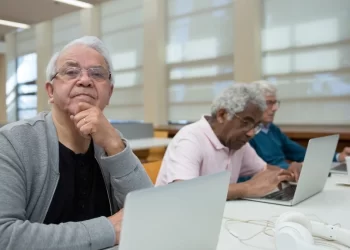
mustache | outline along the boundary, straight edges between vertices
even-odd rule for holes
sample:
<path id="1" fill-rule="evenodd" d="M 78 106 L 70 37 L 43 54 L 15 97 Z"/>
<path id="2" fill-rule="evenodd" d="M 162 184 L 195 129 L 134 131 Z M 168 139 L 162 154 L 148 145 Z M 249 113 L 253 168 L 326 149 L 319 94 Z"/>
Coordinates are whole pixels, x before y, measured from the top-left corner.
<path id="1" fill-rule="evenodd" d="M 81 91 L 77 92 L 75 92 L 71 94 L 71 98 L 73 98 L 77 96 L 84 95 L 88 96 L 94 99 L 96 99 L 96 98 L 95 94 L 87 92 Z"/>

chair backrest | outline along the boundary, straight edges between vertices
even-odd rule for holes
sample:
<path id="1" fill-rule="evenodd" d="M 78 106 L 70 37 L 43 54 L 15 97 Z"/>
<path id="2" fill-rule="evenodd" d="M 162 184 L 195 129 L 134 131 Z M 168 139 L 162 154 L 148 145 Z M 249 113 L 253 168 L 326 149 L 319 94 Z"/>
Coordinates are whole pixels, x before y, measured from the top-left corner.
<path id="1" fill-rule="evenodd" d="M 159 138 L 168 138 L 168 133 L 169 135 L 168 131 L 156 131 L 158 130 L 154 131 L 154 137 Z"/>
<path id="2" fill-rule="evenodd" d="M 113 127 L 114 127 L 119 130 L 126 139 L 130 140 L 135 139 L 152 138 L 154 137 L 154 133 L 153 124 L 151 123 L 137 123 L 133 122 L 127 123 L 120 123 L 112 122 Z"/>
<path id="3" fill-rule="evenodd" d="M 148 175 L 153 183 L 154 185 L 156 182 L 156 181 L 162 162 L 162 160 L 158 160 L 158 161 L 143 163 L 143 165 Z"/>

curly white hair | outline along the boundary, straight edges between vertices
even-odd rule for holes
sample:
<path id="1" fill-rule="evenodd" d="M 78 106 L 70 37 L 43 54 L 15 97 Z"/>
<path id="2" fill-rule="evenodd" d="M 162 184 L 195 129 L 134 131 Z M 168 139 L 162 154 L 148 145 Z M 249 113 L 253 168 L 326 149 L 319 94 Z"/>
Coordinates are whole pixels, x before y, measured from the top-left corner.
<path id="1" fill-rule="evenodd" d="M 260 110 L 263 111 L 266 109 L 266 104 L 264 96 L 261 91 L 258 85 L 253 83 L 235 83 L 227 89 L 213 101 L 211 108 L 211 113 L 214 117 L 220 109 L 224 109 L 229 113 L 228 119 L 232 119 L 235 114 L 244 110 L 249 103 L 257 105 Z"/>
<path id="2" fill-rule="evenodd" d="M 254 81 L 253 83 L 258 85 L 265 96 L 274 96 L 274 98 L 277 94 L 277 88 L 269 82 L 265 80 L 260 80 L 258 81 Z"/>

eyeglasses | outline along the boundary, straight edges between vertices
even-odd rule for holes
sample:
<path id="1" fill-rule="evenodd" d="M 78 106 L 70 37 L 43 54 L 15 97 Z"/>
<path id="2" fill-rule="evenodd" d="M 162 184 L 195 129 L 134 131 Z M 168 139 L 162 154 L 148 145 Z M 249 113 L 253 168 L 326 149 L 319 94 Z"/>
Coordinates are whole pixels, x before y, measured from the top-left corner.
<path id="1" fill-rule="evenodd" d="M 248 132 L 248 131 L 253 130 L 255 134 L 257 134 L 261 131 L 262 127 L 260 121 L 259 124 L 256 124 L 250 121 L 245 120 L 239 116 L 235 114 L 234 116 L 236 117 L 242 122 L 244 130 Z"/>
<path id="2" fill-rule="evenodd" d="M 65 67 L 60 69 L 59 69 L 57 73 L 51 78 L 51 82 L 57 75 L 61 75 L 62 79 L 67 81 L 69 80 L 73 80 L 81 77 L 83 71 L 87 71 L 89 77 L 95 81 L 99 82 L 104 81 L 110 80 L 111 78 L 111 73 L 107 70 L 101 67 L 83 69 L 79 67 Z"/>
<path id="3" fill-rule="evenodd" d="M 266 101 L 266 105 L 270 108 L 272 108 L 275 104 L 277 108 L 280 106 L 280 101 L 278 100 L 273 101 L 269 100 L 270 101 Z"/>

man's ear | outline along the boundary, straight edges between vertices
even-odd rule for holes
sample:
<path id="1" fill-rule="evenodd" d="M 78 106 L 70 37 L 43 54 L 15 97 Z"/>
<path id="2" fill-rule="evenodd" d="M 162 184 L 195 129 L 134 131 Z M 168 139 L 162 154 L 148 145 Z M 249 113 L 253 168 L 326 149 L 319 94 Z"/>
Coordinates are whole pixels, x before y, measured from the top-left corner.
<path id="1" fill-rule="evenodd" d="M 45 87 L 49 98 L 48 103 L 54 103 L 53 90 L 54 87 L 53 86 L 51 82 L 46 82 Z"/>
<path id="2" fill-rule="evenodd" d="M 111 96 L 112 96 L 114 88 L 114 84 L 111 84 L 110 88 L 109 99 L 107 105 L 109 105 Z"/>
<path id="3" fill-rule="evenodd" d="M 226 110 L 222 109 L 219 109 L 216 114 L 216 118 L 218 122 L 218 123 L 222 124 L 220 123 L 224 123 L 224 122 L 227 118 L 227 114 Z"/>

